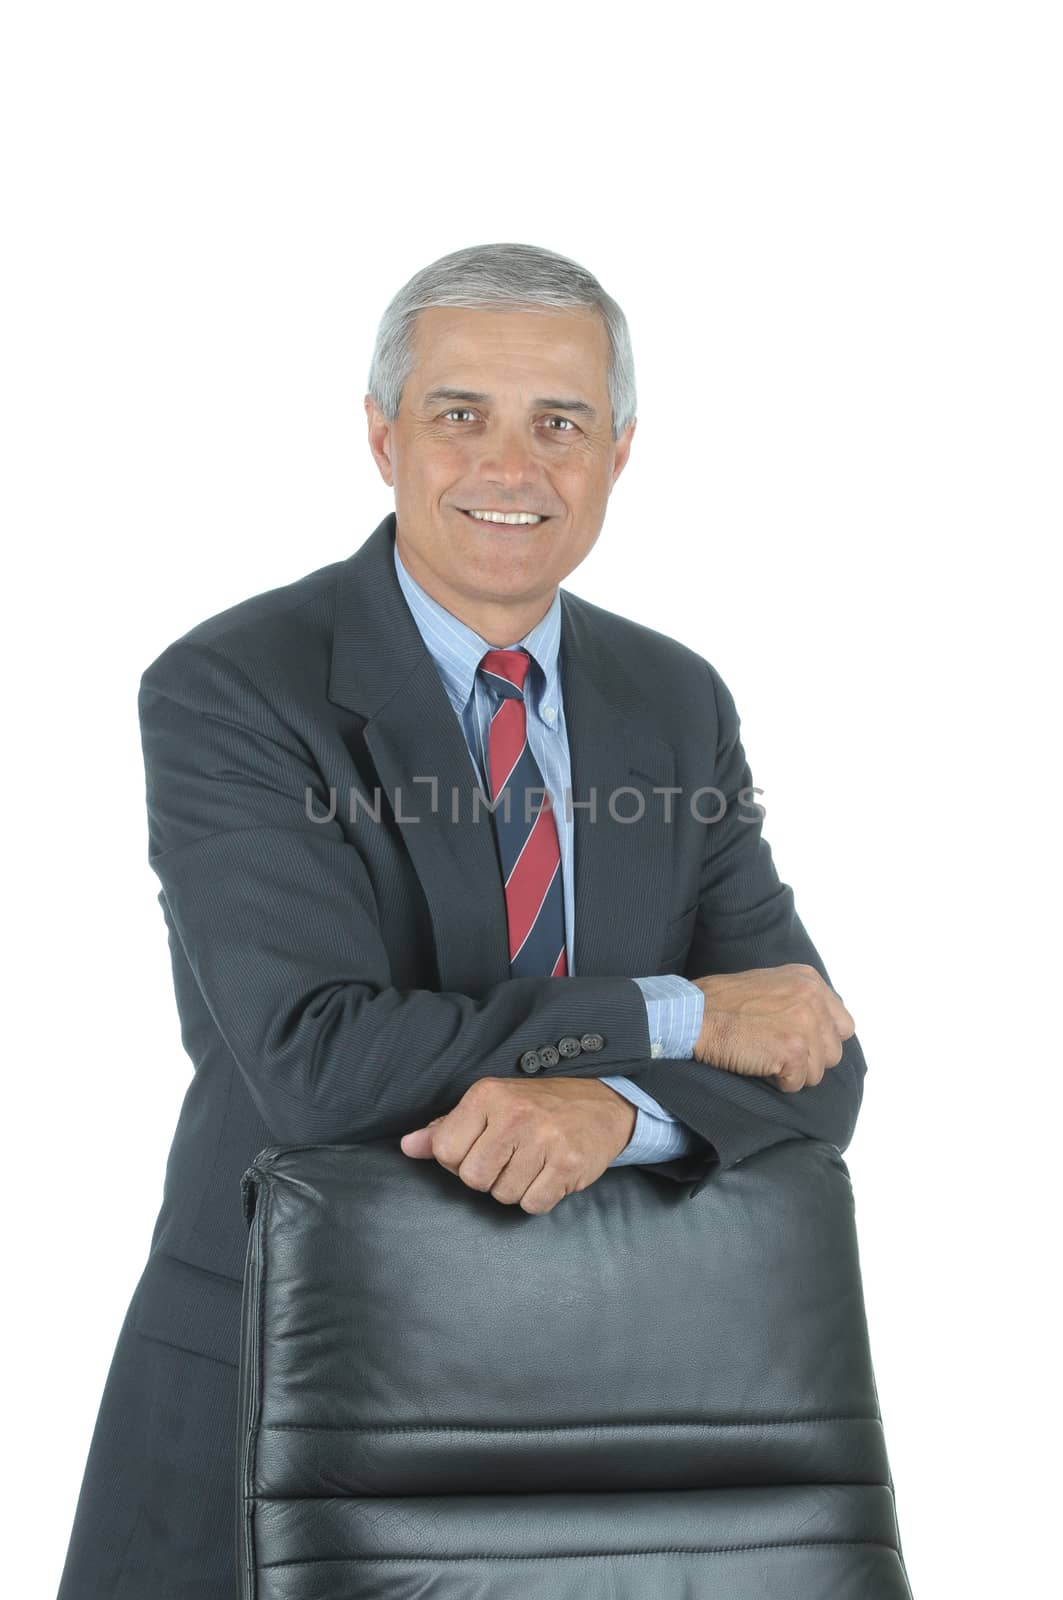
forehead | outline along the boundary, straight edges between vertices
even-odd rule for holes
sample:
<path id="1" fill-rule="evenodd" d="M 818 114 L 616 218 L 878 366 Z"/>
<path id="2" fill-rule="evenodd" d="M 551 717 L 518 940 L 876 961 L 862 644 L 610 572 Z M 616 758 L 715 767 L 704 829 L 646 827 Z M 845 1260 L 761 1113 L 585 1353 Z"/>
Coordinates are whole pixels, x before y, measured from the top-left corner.
<path id="1" fill-rule="evenodd" d="M 412 344 L 415 361 L 410 392 L 415 399 L 434 386 L 445 384 L 485 387 L 488 379 L 496 383 L 568 382 L 567 393 L 575 379 L 600 395 L 606 393 L 609 355 L 608 338 L 602 317 L 591 307 L 571 311 L 433 307 L 419 313 L 414 326 Z"/>

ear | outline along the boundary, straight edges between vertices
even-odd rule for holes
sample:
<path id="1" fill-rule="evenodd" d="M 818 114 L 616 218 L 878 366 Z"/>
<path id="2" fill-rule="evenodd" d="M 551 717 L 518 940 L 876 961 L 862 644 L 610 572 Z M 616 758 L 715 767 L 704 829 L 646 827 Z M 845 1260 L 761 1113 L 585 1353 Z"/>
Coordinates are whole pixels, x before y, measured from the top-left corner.
<path id="1" fill-rule="evenodd" d="M 392 423 L 385 418 L 371 395 L 367 394 L 364 399 L 368 425 L 368 441 L 371 452 L 385 483 L 394 488 L 394 477 L 391 458 L 392 444 Z"/>
<path id="2" fill-rule="evenodd" d="M 628 424 L 614 445 L 614 465 L 613 474 L 610 486 L 610 491 L 615 484 L 628 459 L 634 434 L 637 424 L 637 417 Z"/>

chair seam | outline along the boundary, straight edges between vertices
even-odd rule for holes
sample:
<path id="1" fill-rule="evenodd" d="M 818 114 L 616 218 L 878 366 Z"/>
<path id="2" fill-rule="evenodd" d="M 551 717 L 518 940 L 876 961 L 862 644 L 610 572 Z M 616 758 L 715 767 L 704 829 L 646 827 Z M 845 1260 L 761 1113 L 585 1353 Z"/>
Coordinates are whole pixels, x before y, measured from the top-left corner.
<path id="1" fill-rule="evenodd" d="M 476 1425 L 446 1424 L 417 1424 L 347 1425 L 262 1422 L 260 1428 L 271 1431 L 358 1433 L 375 1435 L 386 1434 L 464 1433 L 469 1434 L 536 1433 L 618 1430 L 631 1431 L 652 1427 L 670 1429 L 749 1429 L 802 1427 L 811 1424 L 834 1422 L 868 1422 L 881 1426 L 881 1416 L 827 1414 L 797 1418 L 723 1421 L 708 1420 L 678 1421 L 663 1419 L 644 1419 L 634 1422 L 592 1421 L 568 1423 Z"/>
<path id="2" fill-rule="evenodd" d="M 713 1555 L 762 1551 L 777 1549 L 868 1547 L 880 1548 L 897 1557 L 897 1548 L 880 1539 L 799 1540 L 716 1546 L 672 1546 L 622 1549 L 590 1552 L 545 1552 L 500 1554 L 496 1552 L 470 1552 L 453 1555 L 419 1552 L 408 1555 L 373 1555 L 362 1553 L 349 1556 L 311 1557 L 261 1564 L 261 1571 L 320 1565 L 326 1563 L 411 1563 L 537 1561 L 580 1561 L 663 1555 Z"/>

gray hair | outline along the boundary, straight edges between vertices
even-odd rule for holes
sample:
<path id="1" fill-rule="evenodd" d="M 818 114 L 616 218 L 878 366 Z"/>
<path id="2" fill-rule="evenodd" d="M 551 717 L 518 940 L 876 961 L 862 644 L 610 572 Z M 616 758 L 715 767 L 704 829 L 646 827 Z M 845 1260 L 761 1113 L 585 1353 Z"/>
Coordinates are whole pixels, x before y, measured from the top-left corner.
<path id="1" fill-rule="evenodd" d="M 633 359 L 627 322 L 623 311 L 588 270 L 570 258 L 537 246 L 521 243 L 496 243 L 468 247 L 448 254 L 419 270 L 392 298 L 379 324 L 368 379 L 368 391 L 386 419 L 394 420 L 398 414 L 402 390 L 414 364 L 412 339 L 416 316 L 423 310 L 434 307 L 472 308 L 506 306 L 528 310 L 596 308 L 605 323 L 610 349 L 608 384 L 612 417 L 612 436 L 615 441 L 636 416 L 636 391 Z"/>

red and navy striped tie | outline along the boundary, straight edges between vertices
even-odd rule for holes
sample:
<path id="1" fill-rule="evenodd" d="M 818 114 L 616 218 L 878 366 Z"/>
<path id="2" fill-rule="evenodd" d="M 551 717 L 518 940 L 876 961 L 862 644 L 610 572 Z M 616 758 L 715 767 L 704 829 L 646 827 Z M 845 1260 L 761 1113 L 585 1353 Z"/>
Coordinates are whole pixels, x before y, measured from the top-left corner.
<path id="1" fill-rule="evenodd" d="M 527 740 L 524 686 L 531 661 L 526 650 L 495 650 L 486 651 L 479 668 L 492 688 L 503 697 L 490 722 L 488 755 L 490 799 L 498 802 L 493 814 L 505 889 L 512 976 L 567 976 L 563 890 L 558 836 L 550 798 Z M 504 789 L 509 789 L 509 801 L 498 799 Z"/>

